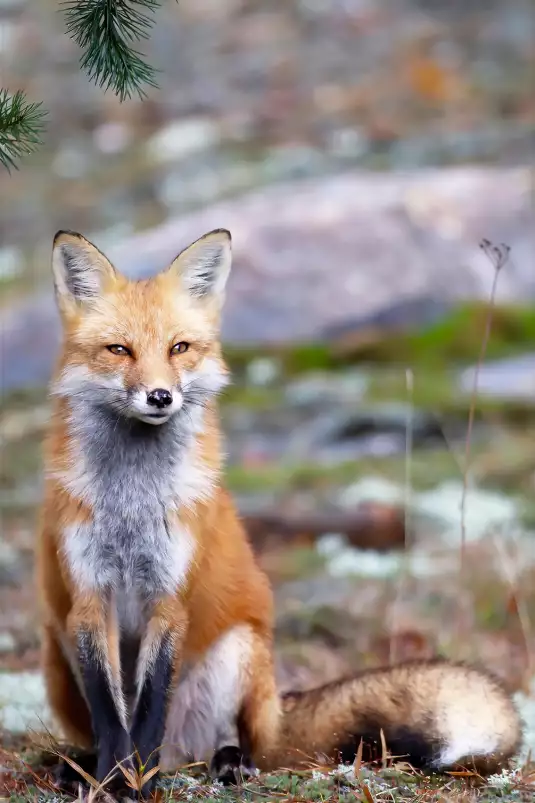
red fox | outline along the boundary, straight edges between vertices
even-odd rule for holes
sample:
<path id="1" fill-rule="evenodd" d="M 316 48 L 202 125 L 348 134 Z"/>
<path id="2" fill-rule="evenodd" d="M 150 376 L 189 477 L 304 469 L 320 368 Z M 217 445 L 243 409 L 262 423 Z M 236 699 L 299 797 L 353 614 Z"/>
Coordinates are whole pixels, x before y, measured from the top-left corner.
<path id="1" fill-rule="evenodd" d="M 68 740 L 96 752 L 96 778 L 101 781 L 137 750 L 146 772 L 155 769 L 142 791 L 148 795 L 157 779 L 156 767 L 169 771 L 188 761 L 206 761 L 214 778 L 230 784 L 259 770 L 299 765 L 318 756 L 352 761 L 361 740 L 372 753 L 382 730 L 389 750 L 420 767 L 440 768 L 474 760 L 477 769 L 490 771 L 515 754 L 521 735 L 521 723 L 511 699 L 493 676 L 470 667 L 439 660 L 367 672 L 311 691 L 279 696 L 275 685 L 272 648 L 273 604 L 269 582 L 258 566 L 231 499 L 220 481 L 222 464 L 216 396 L 229 380 L 220 345 L 220 315 L 231 264 L 231 236 L 222 229 L 211 231 L 181 252 L 167 269 L 149 279 L 133 281 L 122 276 L 96 247 L 78 233 L 62 231 L 55 236 L 52 261 L 56 296 L 64 331 L 63 347 L 51 386 L 53 412 L 45 446 L 45 488 L 38 542 L 38 584 L 42 606 L 42 656 L 50 704 Z"/>

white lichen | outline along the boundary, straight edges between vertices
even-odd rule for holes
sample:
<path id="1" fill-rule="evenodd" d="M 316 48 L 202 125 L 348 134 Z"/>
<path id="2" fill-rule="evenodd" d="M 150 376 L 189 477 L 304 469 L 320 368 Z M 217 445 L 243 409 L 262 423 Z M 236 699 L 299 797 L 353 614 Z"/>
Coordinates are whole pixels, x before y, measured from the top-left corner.
<path id="1" fill-rule="evenodd" d="M 520 778 L 520 771 L 519 767 L 514 769 L 504 769 L 499 773 L 494 774 L 488 777 L 487 782 L 489 786 L 504 791 L 513 791 L 512 788 L 517 783 Z"/>

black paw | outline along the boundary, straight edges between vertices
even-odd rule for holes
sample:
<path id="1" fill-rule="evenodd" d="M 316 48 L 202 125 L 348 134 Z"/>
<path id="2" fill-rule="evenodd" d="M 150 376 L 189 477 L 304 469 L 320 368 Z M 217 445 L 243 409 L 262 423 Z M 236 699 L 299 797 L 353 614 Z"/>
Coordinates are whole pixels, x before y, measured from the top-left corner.
<path id="1" fill-rule="evenodd" d="M 80 785 L 85 788 L 88 786 L 82 774 L 63 758 L 59 763 L 54 766 L 51 771 L 53 783 L 57 786 L 59 790 L 76 796 Z M 84 772 L 94 777 L 97 764 L 96 754 L 93 752 L 83 752 L 69 751 L 66 755 Z"/>
<path id="2" fill-rule="evenodd" d="M 113 799 L 119 801 L 132 800 L 149 800 L 156 787 L 160 772 L 156 772 L 143 783 L 143 779 L 136 755 L 126 759 L 118 766 L 111 770 L 112 775 L 104 786 L 105 791 L 112 795 Z M 156 766 L 153 760 L 149 760 L 144 769 L 144 774 L 147 775 Z M 126 779 L 131 779 L 136 788 L 132 788 Z M 126 775 L 121 769 L 121 765 L 125 769 Z"/>
<path id="3" fill-rule="evenodd" d="M 132 799 L 137 801 L 140 797 L 140 793 L 138 789 L 134 789 L 128 784 L 126 776 L 121 769 L 122 765 L 130 778 L 132 775 L 136 782 L 138 779 L 132 760 L 128 758 L 122 761 L 120 766 L 116 763 L 114 767 L 107 772 L 105 778 L 101 780 L 104 790 L 116 800 L 127 800 Z M 140 798 L 144 798 L 147 785 L 146 785 Z"/>
<path id="4" fill-rule="evenodd" d="M 256 774 L 256 770 L 250 758 L 244 754 L 240 748 L 233 746 L 226 746 L 216 751 L 211 762 L 211 776 L 225 785 L 239 785 Z"/>
<path id="5" fill-rule="evenodd" d="M 132 770 L 133 764 L 132 756 L 133 750 L 129 733 L 122 728 L 115 732 L 108 732 L 105 737 L 98 746 L 98 762 L 95 776 L 97 781 L 104 785 L 104 789 L 120 792 L 129 788 L 126 784 L 126 777 L 120 768 L 122 767 L 128 772 Z"/>

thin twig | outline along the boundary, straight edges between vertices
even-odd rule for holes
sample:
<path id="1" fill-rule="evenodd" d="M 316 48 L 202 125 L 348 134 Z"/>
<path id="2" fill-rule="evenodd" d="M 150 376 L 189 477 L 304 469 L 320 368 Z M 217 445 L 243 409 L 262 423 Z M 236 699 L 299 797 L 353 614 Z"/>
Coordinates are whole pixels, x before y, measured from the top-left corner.
<path id="1" fill-rule="evenodd" d="M 461 519 L 461 542 L 460 567 L 461 583 L 464 577 L 464 571 L 466 540 L 466 501 L 468 485 L 468 476 L 470 464 L 470 457 L 471 441 L 478 391 L 479 374 L 484 361 L 490 335 L 499 273 L 508 260 L 510 251 L 509 246 L 502 244 L 496 246 L 484 238 L 479 245 L 494 266 L 494 276 L 489 301 L 484 333 L 479 356 L 474 375 L 474 381 L 471 398 L 465 444 L 465 453 L 460 511 Z"/>

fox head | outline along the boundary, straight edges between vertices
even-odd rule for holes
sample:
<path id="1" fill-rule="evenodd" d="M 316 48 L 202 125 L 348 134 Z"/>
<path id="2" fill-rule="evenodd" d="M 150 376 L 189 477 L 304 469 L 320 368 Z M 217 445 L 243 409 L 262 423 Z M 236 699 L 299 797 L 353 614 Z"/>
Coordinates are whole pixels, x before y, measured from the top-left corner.
<path id="1" fill-rule="evenodd" d="M 55 392 L 71 399 L 113 410 L 116 414 L 154 425 L 165 424 L 181 409 L 200 408 L 226 384 L 227 371 L 221 356 L 219 330 L 224 291 L 231 264 L 231 237 L 229 231 L 218 229 L 208 233 L 181 252 L 166 269 L 150 279 L 133 281 L 120 274 L 97 248 L 80 234 L 68 231 L 59 231 L 54 238 L 52 262 L 56 297 L 65 333 L 60 376 L 55 386 Z"/>

